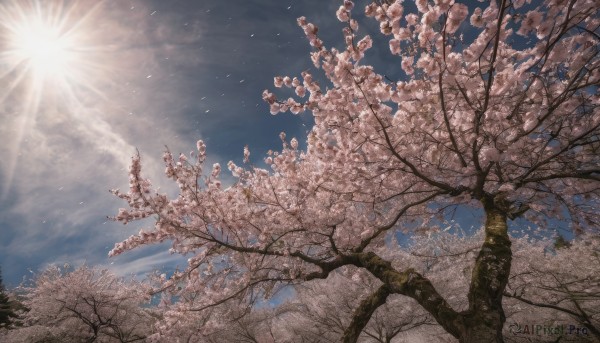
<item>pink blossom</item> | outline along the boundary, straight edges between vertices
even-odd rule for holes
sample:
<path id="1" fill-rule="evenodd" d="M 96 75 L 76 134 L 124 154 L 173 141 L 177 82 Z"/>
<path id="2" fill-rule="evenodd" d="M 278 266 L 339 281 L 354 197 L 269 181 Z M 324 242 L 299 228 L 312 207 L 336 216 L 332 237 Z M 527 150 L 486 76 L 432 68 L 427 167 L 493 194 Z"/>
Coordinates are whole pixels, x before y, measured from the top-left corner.
<path id="1" fill-rule="evenodd" d="M 515 190 L 515 185 L 511 183 L 504 183 L 499 187 L 498 191 L 501 192 L 510 192 Z"/>
<path id="2" fill-rule="evenodd" d="M 365 14 L 367 17 L 371 17 L 375 15 L 377 8 L 378 7 L 376 3 L 369 3 L 365 8 Z"/>
<path id="3" fill-rule="evenodd" d="M 426 29 L 422 29 L 418 36 L 419 45 L 422 47 L 426 47 L 428 45 L 432 43 L 434 43 L 434 38 L 436 35 L 435 31 L 434 31 L 430 28 L 424 28 Z"/>
<path id="4" fill-rule="evenodd" d="M 549 20 L 546 20 L 537 27 L 537 31 L 536 35 L 538 39 L 542 39 L 546 37 L 551 31 L 555 23 Z"/>
<path id="5" fill-rule="evenodd" d="M 412 75 L 414 72 L 413 65 L 414 61 L 414 57 L 412 56 L 404 56 L 402 59 L 401 66 L 404 72 L 408 75 Z"/>
<path id="6" fill-rule="evenodd" d="M 486 23 L 494 23 L 498 13 L 498 8 L 496 2 L 492 1 L 489 5 L 484 11 L 482 15 L 482 20 Z"/>
<path id="7" fill-rule="evenodd" d="M 428 7 L 427 0 L 416 0 L 416 5 L 419 12 L 424 13 L 428 11 Z"/>
<path id="8" fill-rule="evenodd" d="M 344 5 L 340 6 L 336 13 L 336 15 L 339 21 L 344 22 L 346 22 L 350 20 L 350 14 L 348 10 L 346 9 Z"/>
<path id="9" fill-rule="evenodd" d="M 482 158 L 487 161 L 498 161 L 500 154 L 498 150 L 496 148 L 492 147 L 484 147 L 486 148 L 482 148 L 481 153 Z"/>
<path id="10" fill-rule="evenodd" d="M 292 149 L 296 150 L 298 147 L 298 142 L 296 138 L 292 138 L 291 142 L 290 140 L 290 145 Z"/>
<path id="11" fill-rule="evenodd" d="M 303 106 L 299 104 L 295 104 L 292 106 L 290 106 L 290 111 L 294 114 L 298 114 L 304 111 L 305 110 L 304 106 Z"/>
<path id="12" fill-rule="evenodd" d="M 250 152 L 248 146 L 249 145 L 246 145 L 243 150 L 244 160 L 243 158 L 244 163 L 248 163 L 249 162 Z"/>
<path id="13" fill-rule="evenodd" d="M 384 35 L 388 35 L 392 33 L 392 26 L 390 22 L 386 20 L 387 21 L 381 21 L 380 24 L 380 32 L 384 34 Z"/>
<path id="14" fill-rule="evenodd" d="M 448 14 L 447 31 L 454 34 L 468 14 L 468 9 L 466 5 L 462 4 L 454 4 L 451 8 Z"/>
<path id="15" fill-rule="evenodd" d="M 403 13 L 403 9 L 402 5 L 398 2 L 395 2 L 387 8 L 387 15 L 392 21 L 396 21 L 400 20 Z"/>
<path id="16" fill-rule="evenodd" d="M 274 94 L 269 92 L 266 90 L 264 90 L 262 94 L 262 99 L 270 104 L 272 104 L 276 102 L 276 98 Z"/>
<path id="17" fill-rule="evenodd" d="M 270 105 L 270 113 L 273 115 L 278 114 L 281 110 L 281 105 L 279 103 L 275 102 Z"/>
<path id="18" fill-rule="evenodd" d="M 531 0 L 513 0 L 512 4 L 515 9 L 518 9 L 523 6 L 523 4 L 527 1 L 528 4 L 529 2 L 530 4 Z"/>
<path id="19" fill-rule="evenodd" d="M 204 156 L 206 151 L 206 146 L 203 141 L 204 140 L 198 140 L 196 145 L 198 153 L 199 153 L 199 158 L 201 155 Z"/>
<path id="20" fill-rule="evenodd" d="M 292 80 L 289 76 L 285 76 L 283 79 L 283 82 L 287 88 L 292 87 Z"/>
<path id="21" fill-rule="evenodd" d="M 483 27 L 484 23 L 482 16 L 482 12 L 481 8 L 477 7 L 470 18 L 470 23 L 475 27 L 479 28 Z"/>
<path id="22" fill-rule="evenodd" d="M 534 11 L 529 11 L 526 16 L 524 20 L 522 21 L 520 29 L 516 32 L 519 34 L 525 36 L 531 31 L 537 28 L 540 24 L 542 20 L 542 15 L 540 12 Z"/>
<path id="23" fill-rule="evenodd" d="M 426 26 L 429 27 L 435 23 L 439 17 L 439 12 L 436 11 L 432 9 L 432 10 L 427 11 L 423 16 L 421 20 L 421 23 Z"/>
<path id="24" fill-rule="evenodd" d="M 363 52 L 372 47 L 372 40 L 370 36 L 365 36 L 364 38 L 360 40 L 357 44 L 357 47 L 360 52 Z"/>
<path id="25" fill-rule="evenodd" d="M 221 167 L 219 163 L 214 163 L 213 166 L 212 171 L 211 173 L 212 177 L 218 177 L 221 171 Z"/>
<path id="26" fill-rule="evenodd" d="M 454 3 L 454 0 L 434 0 L 435 5 L 436 5 L 441 12 L 447 12 Z"/>
<path id="27" fill-rule="evenodd" d="M 539 121 L 535 118 L 530 118 L 524 123 L 523 128 L 526 132 L 527 132 L 533 129 L 537 126 L 538 122 Z"/>
<path id="28" fill-rule="evenodd" d="M 295 93 L 300 97 L 304 97 L 306 93 L 306 88 L 300 85 L 295 88 Z"/>
<path id="29" fill-rule="evenodd" d="M 348 11 L 351 11 L 353 9 L 354 5 L 354 3 L 352 1 L 348 0 L 344 0 L 343 4 L 344 8 Z"/>
<path id="30" fill-rule="evenodd" d="M 408 40 L 412 37 L 412 33 L 410 29 L 406 28 L 400 28 L 398 31 L 396 38 L 396 39 L 401 40 Z"/>
<path id="31" fill-rule="evenodd" d="M 407 15 L 406 16 L 405 18 L 408 24 L 408 25 L 413 26 L 417 24 L 418 22 L 418 17 L 416 14 L 412 13 L 411 13 Z"/>
<path id="32" fill-rule="evenodd" d="M 278 76 L 274 77 L 274 86 L 278 88 L 281 88 L 283 85 L 283 78 L 281 76 Z"/>
<path id="33" fill-rule="evenodd" d="M 401 51 L 400 48 L 400 41 L 397 39 L 392 39 L 389 41 L 389 45 L 391 53 L 395 55 L 399 55 Z"/>

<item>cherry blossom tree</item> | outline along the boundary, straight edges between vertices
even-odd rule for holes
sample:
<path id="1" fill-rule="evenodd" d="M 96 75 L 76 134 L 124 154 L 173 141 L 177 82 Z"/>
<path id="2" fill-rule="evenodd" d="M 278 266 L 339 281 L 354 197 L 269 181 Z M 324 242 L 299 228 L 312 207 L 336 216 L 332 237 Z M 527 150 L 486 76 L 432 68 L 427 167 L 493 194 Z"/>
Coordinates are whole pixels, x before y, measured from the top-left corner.
<path id="1" fill-rule="evenodd" d="M 149 288 L 139 282 L 122 280 L 106 270 L 83 266 L 73 270 L 63 270 L 57 267 L 51 267 L 36 277 L 33 286 L 25 289 L 23 305 L 28 309 L 22 316 L 23 327 L 11 330 L 5 338 L 7 342 L 49 342 L 53 341 L 86 342 L 134 342 L 141 341 L 151 334 L 155 316 L 141 306 L 149 302 Z"/>
<path id="2" fill-rule="evenodd" d="M 51 327 L 40 325 L 32 325 L 30 326 L 26 326 L 11 330 L 4 331 L 0 331 L 0 341 L 8 343 L 59 343 L 64 342 L 64 339 L 71 336 L 64 334 L 66 333 L 64 329 L 59 327 Z"/>
<path id="3" fill-rule="evenodd" d="M 343 48 L 327 48 L 318 35 L 318 27 L 303 17 L 297 20 L 314 48 L 310 58 L 328 81 L 324 88 L 308 70 L 299 77 L 274 77 L 275 87 L 292 87 L 297 97 L 281 100 L 268 90 L 262 94 L 273 112 L 312 113 L 314 125 L 306 138 L 307 148 L 301 149 L 298 139 L 281 135 L 284 148 L 265 157 L 269 169 L 239 166 L 230 161 L 228 168 L 237 181 L 227 188 L 220 182 L 220 164 L 205 172 L 206 147 L 201 140 L 192 156 L 165 154 L 166 175 L 177 183 L 180 193 L 174 200 L 153 190 L 150 181 L 142 177 L 140 156 L 133 157 L 129 192 L 114 191 L 130 205 L 114 218 L 124 223 L 149 217 L 155 218 L 155 225 L 114 246 L 112 256 L 143 245 L 172 240 L 172 252 L 190 255 L 187 268 L 164 280 L 163 288 L 195 295 L 180 302 L 173 318 L 193 317 L 207 333 L 222 326 L 214 312 L 224 317 L 237 311 L 223 304 L 235 301 L 250 305 L 258 298 L 269 296 L 281 287 L 326 278 L 337 269 L 350 266 L 368 272 L 382 284 L 358 303 L 343 336 L 343 342 L 355 342 L 374 314 L 393 294 L 413 298 L 444 330 L 462 342 L 503 342 L 503 328 L 507 317 L 502 303 L 511 271 L 512 253 L 509 224 L 529 223 L 542 229 L 565 224 L 574 232 L 597 231 L 596 223 L 600 222 L 600 116 L 598 86 L 600 79 L 600 10 L 594 0 L 549 0 L 543 1 L 499 0 L 473 7 L 451 0 L 417 0 L 414 6 L 397 1 L 375 1 L 366 5 L 365 15 L 378 21 L 382 37 L 376 40 L 360 33 L 358 21 L 353 16 L 354 2 L 345 0 L 335 15 L 345 24 Z M 456 308 L 435 283 L 411 265 L 394 265 L 385 255 L 387 241 L 397 233 L 433 230 L 457 211 L 468 207 L 480 215 L 485 230 L 469 275 L 465 308 Z M 399 75 L 397 81 L 366 64 L 372 51 L 386 39 L 393 59 L 388 59 Z M 250 150 L 244 148 L 244 161 L 250 166 Z"/>
<path id="4" fill-rule="evenodd" d="M 563 328 L 561 333 L 554 333 L 553 339 L 563 338 L 585 342 L 600 341 L 600 239 L 596 236 L 583 236 L 564 247 L 548 251 L 548 244 L 530 244 L 525 246 L 526 242 L 519 242 L 521 247 L 515 249 L 515 264 L 505 294 L 505 306 L 511 314 L 507 324 L 512 325 L 513 338 L 521 338 L 523 342 L 534 334 L 526 335 L 524 326 L 529 325 L 530 332 L 532 324 Z"/>

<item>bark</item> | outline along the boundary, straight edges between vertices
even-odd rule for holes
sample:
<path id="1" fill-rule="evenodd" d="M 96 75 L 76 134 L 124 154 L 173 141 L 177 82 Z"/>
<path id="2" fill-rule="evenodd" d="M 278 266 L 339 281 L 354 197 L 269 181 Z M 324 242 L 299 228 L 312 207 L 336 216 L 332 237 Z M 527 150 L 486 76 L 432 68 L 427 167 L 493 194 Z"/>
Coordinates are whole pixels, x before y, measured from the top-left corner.
<path id="1" fill-rule="evenodd" d="M 366 253 L 358 253 L 347 257 L 350 259 L 349 263 L 359 267 L 365 268 L 381 281 L 389 288 L 388 292 L 408 296 L 414 299 L 433 316 L 438 323 L 448 332 L 458 339 L 464 327 L 463 317 L 450 306 L 437 291 L 428 279 L 424 277 L 411 268 L 401 272 L 394 269 L 389 261 L 384 260 L 373 252 Z"/>
<path id="2" fill-rule="evenodd" d="M 502 331 L 506 318 L 502 306 L 502 297 L 509 278 L 512 258 L 511 244 L 507 231 L 507 211 L 502 208 L 502 203 L 488 201 L 485 205 L 486 218 L 485 229 L 485 239 L 474 266 L 468 298 L 469 302 L 469 309 L 464 315 L 465 331 L 461 333 L 459 339 L 461 343 L 490 342 L 503 342 Z"/>
<path id="3" fill-rule="evenodd" d="M 508 236 L 507 217 L 509 206 L 501 199 L 492 199 L 483 202 L 486 215 L 485 238 L 475 263 L 468 295 L 469 309 L 463 312 L 456 312 L 437 291 L 429 280 L 411 268 L 401 271 L 394 269 L 389 261 L 384 260 L 373 252 L 357 253 L 345 257 L 343 263 L 348 263 L 366 269 L 383 283 L 389 293 L 401 294 L 415 299 L 449 333 L 458 338 L 461 343 L 503 343 L 502 330 L 506 319 L 502 306 L 502 299 L 509 277 L 512 259 L 511 242 Z M 375 309 L 385 302 L 387 295 L 377 294 L 383 290 L 381 289 L 362 302 L 355 312 L 351 326 L 345 331 L 344 342 L 355 342 Z"/>
<path id="4" fill-rule="evenodd" d="M 389 289 L 385 284 L 378 289 L 378 290 L 362 301 L 358 308 L 355 310 L 352 321 L 344 333 L 342 341 L 344 343 L 356 343 L 360 334 L 369 321 L 376 309 L 385 303 L 389 294 Z"/>

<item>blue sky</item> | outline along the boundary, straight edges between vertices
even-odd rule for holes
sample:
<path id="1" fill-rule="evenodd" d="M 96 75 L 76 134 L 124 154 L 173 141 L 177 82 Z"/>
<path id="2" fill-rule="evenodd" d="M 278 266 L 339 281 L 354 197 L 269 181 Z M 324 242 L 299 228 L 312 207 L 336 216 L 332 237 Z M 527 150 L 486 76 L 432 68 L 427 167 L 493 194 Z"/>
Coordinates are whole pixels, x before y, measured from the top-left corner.
<path id="1" fill-rule="evenodd" d="M 139 148 L 145 167 L 145 173 L 156 185 L 168 190 L 170 186 L 162 176 L 162 152 L 167 145 L 174 152 L 190 152 L 199 138 L 208 145 L 209 163 L 234 160 L 241 164 L 243 146 L 249 144 L 253 163 L 259 164 L 267 150 L 280 148 L 279 131 L 301 138 L 310 125 L 309 114 L 271 116 L 260 95 L 265 88 L 271 89 L 274 75 L 299 75 L 301 71 L 313 68 L 309 58 L 310 47 L 295 19 L 303 15 L 320 26 L 324 41 L 336 44 L 341 36 L 335 16 L 339 1 L 299 0 L 195 0 L 151 1 L 93 0 L 71 1 L 47 0 L 31 1 L 1 0 L 0 5 L 0 76 L 3 87 L 0 91 L 0 231 L 0 265 L 6 286 L 15 286 L 25 277 L 51 263 L 89 264 L 106 266 L 123 275 L 132 273 L 141 274 L 159 268 L 169 268 L 181 262 L 181 257 L 168 255 L 168 245 L 146 248 L 111 259 L 106 256 L 115 243 L 138 231 L 142 222 L 125 226 L 105 219 L 126 205 L 107 191 L 112 188 L 126 188 L 128 179 L 127 170 L 130 158 Z M 73 37 L 71 57 L 59 82 L 53 73 L 38 79 L 25 61 L 16 62 L 10 52 L 14 31 L 37 18 L 61 24 L 61 30 Z M 52 58 L 43 56 L 44 63 L 55 63 Z"/>

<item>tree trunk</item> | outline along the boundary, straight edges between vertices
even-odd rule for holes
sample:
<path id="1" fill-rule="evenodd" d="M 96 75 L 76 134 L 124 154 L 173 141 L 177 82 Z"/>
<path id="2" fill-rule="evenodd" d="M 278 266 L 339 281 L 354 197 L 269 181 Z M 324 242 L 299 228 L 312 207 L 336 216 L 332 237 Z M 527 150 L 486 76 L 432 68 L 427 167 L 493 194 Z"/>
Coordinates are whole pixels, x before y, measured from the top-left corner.
<path id="1" fill-rule="evenodd" d="M 469 309 L 460 313 L 456 312 L 435 289 L 429 280 L 410 268 L 403 271 L 396 271 L 389 261 L 384 260 L 372 252 L 354 254 L 345 256 L 345 262 L 367 270 L 384 283 L 385 287 L 379 290 L 363 301 L 355 313 L 352 324 L 345 332 L 344 342 L 355 342 L 360 332 L 376 308 L 385 302 L 387 292 L 405 295 L 414 299 L 429 312 L 444 329 L 458 339 L 462 343 L 503 343 L 502 330 L 506 319 L 502 306 L 503 294 L 509 279 L 512 258 L 511 243 L 508 236 L 507 217 L 509 206 L 502 198 L 483 201 L 486 215 L 485 232 L 485 239 L 475 263 L 468 295 Z"/>
<path id="2" fill-rule="evenodd" d="M 486 221 L 485 226 L 485 239 L 475 263 L 468 297 L 469 301 L 469 309 L 464 315 L 464 332 L 460 334 L 459 341 L 464 343 L 494 342 L 498 343 L 503 342 L 502 331 L 506 319 L 502 306 L 503 293 L 509 278 L 512 257 L 511 244 L 507 231 L 507 217 L 506 212 L 498 203 L 491 200 L 485 204 Z"/>

